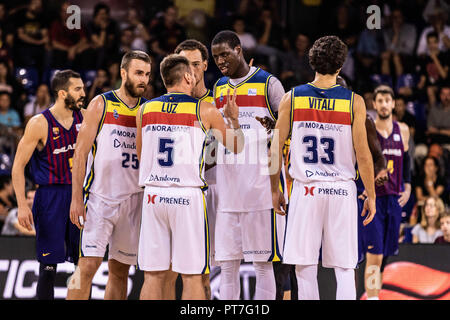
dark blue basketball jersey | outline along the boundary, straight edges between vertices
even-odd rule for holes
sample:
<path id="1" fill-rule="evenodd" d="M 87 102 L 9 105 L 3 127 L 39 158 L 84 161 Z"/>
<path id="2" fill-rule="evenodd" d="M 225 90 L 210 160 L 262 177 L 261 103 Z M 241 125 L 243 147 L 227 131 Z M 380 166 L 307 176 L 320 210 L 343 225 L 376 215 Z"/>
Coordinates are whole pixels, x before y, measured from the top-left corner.
<path id="1" fill-rule="evenodd" d="M 72 165 L 72 161 L 78 132 L 83 118 L 82 117 L 81 111 L 73 111 L 73 121 L 72 125 L 68 130 L 61 125 L 52 114 L 48 108 L 41 114 L 46 118 L 48 125 L 48 132 L 46 144 L 42 150 L 35 150 L 30 161 L 30 173 L 34 182 L 39 185 L 68 184 L 72 184 L 72 175 L 71 171 Z"/>
<path id="2" fill-rule="evenodd" d="M 403 160 L 404 148 L 399 125 L 396 121 L 393 121 L 393 127 L 392 132 L 389 137 L 385 138 L 377 132 L 378 139 L 380 143 L 384 157 L 386 158 L 389 180 L 381 186 L 376 186 L 376 196 L 389 195 L 398 195 L 403 189 Z"/>

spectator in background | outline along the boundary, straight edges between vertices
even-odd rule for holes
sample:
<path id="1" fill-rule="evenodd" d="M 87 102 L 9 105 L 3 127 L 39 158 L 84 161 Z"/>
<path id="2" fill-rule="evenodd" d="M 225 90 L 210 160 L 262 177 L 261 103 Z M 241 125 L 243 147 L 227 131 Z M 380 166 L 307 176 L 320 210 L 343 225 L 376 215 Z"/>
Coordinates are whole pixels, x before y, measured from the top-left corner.
<path id="1" fill-rule="evenodd" d="M 14 48 L 15 52 L 14 57 L 14 61 L 17 66 L 24 67 L 34 67 L 42 74 L 44 69 L 46 50 L 49 42 L 47 25 L 42 14 L 42 0 L 30 0 L 27 6 L 24 10 L 18 12 L 14 18 L 16 34 Z"/>
<path id="2" fill-rule="evenodd" d="M 11 109 L 11 98 L 9 93 L 4 91 L 0 93 L 0 124 L 4 125 L 8 127 L 17 127 L 21 126 L 21 120 L 19 115 L 17 111 L 13 109 Z"/>
<path id="3" fill-rule="evenodd" d="M 158 55 L 161 60 L 166 55 L 173 52 L 179 43 L 186 39 L 185 29 L 177 22 L 178 14 L 178 8 L 174 5 L 169 5 L 162 16 L 152 21 L 151 23 L 149 32 L 151 37 L 150 44 L 150 51 Z"/>
<path id="4" fill-rule="evenodd" d="M 395 121 L 398 121 L 403 122 L 408 125 L 410 132 L 410 136 L 414 138 L 415 134 L 416 120 L 413 114 L 412 114 L 408 111 L 406 107 L 407 107 L 405 98 L 400 95 L 396 97 L 395 102 L 394 115 Z M 411 142 L 414 139 L 410 139 Z"/>
<path id="5" fill-rule="evenodd" d="M 0 231 L 2 228 L 5 220 L 9 211 L 17 207 L 17 202 L 15 197 L 10 174 L 2 174 L 0 177 Z"/>
<path id="6" fill-rule="evenodd" d="M 450 143 L 450 85 L 446 84 L 440 88 L 440 103 L 436 104 L 437 105 L 431 107 L 427 119 L 427 125 L 428 129 L 426 133 L 428 140 L 428 144 L 434 143 L 434 142 L 446 145 Z"/>
<path id="7" fill-rule="evenodd" d="M 133 27 L 127 27 L 121 31 L 120 41 L 119 52 L 122 55 L 129 51 L 133 50 L 132 47 L 133 49 L 134 36 Z"/>
<path id="8" fill-rule="evenodd" d="M 0 60 L 0 92 L 6 91 L 6 92 L 10 93 L 11 97 L 11 104 L 17 106 L 16 110 L 22 110 L 27 98 L 25 89 L 22 85 L 14 76 L 11 68 L 5 60 Z"/>
<path id="9" fill-rule="evenodd" d="M 132 34 L 132 42 L 129 46 L 134 50 L 140 50 L 146 52 L 147 50 L 147 43 L 150 39 L 150 36 L 147 30 L 143 24 L 139 15 L 139 11 L 135 8 L 129 8 L 127 14 L 126 20 L 122 23 L 120 27 L 122 31 L 126 29 L 131 30 Z"/>
<path id="10" fill-rule="evenodd" d="M 119 62 L 115 61 L 111 61 L 113 62 L 108 63 L 108 70 L 110 87 L 112 88 L 116 88 L 120 87 L 121 81 L 120 71 L 120 67 Z"/>
<path id="11" fill-rule="evenodd" d="M 1 236 L 35 236 L 36 232 L 33 224 L 32 226 L 32 230 L 30 231 L 19 224 L 18 219 L 18 209 L 13 207 L 9 212 L 6 218 L 2 229 L 1 230 Z M 34 189 L 28 189 L 26 192 L 26 200 L 28 205 L 31 210 L 32 208 L 35 194 L 36 190 Z"/>
<path id="12" fill-rule="evenodd" d="M 335 21 L 331 25 L 328 33 L 338 36 L 341 40 L 345 42 L 350 50 L 356 47 L 358 39 L 358 35 L 360 31 L 360 29 L 355 20 L 351 17 L 348 5 L 343 4 L 338 7 L 336 11 Z"/>
<path id="13" fill-rule="evenodd" d="M 111 89 L 108 72 L 107 71 L 103 69 L 98 69 L 100 70 L 97 70 L 96 78 L 95 78 L 91 87 L 89 90 L 88 99 L 88 101 L 90 101 L 96 96 L 100 94 L 102 94 L 110 90 L 112 90 Z"/>
<path id="14" fill-rule="evenodd" d="M 421 34 L 417 48 L 417 56 L 422 56 L 427 54 L 427 37 L 428 33 L 432 32 L 436 32 L 438 35 L 438 46 L 441 51 L 447 51 L 450 47 L 450 27 L 446 23 L 448 16 L 446 11 L 441 8 L 436 8 L 435 10 L 429 11 L 431 12 L 428 16 L 428 22 L 431 24 L 423 30 Z"/>
<path id="15" fill-rule="evenodd" d="M 441 216 L 440 221 L 440 228 L 443 234 L 443 235 L 437 238 L 434 243 L 439 244 L 450 244 L 450 211 L 447 211 Z"/>
<path id="16" fill-rule="evenodd" d="M 69 29 L 66 24 L 69 14 L 67 13 L 67 9 L 71 4 L 68 2 L 64 2 L 60 8 L 59 17 L 51 23 L 50 30 L 50 40 L 52 47 L 51 67 L 53 68 L 62 69 L 74 67 L 78 69 L 89 69 L 93 67 L 89 60 L 92 60 L 92 53 L 89 55 L 90 46 L 85 33 L 84 28 L 76 29 Z"/>
<path id="17" fill-rule="evenodd" d="M 246 30 L 246 26 L 244 17 L 240 16 L 236 16 L 234 20 L 233 25 L 233 29 L 236 33 L 238 36 L 241 43 L 241 45 L 244 51 L 244 55 L 248 60 L 254 53 L 254 49 L 256 48 L 257 42 L 254 36 Z"/>
<path id="18" fill-rule="evenodd" d="M 14 41 L 14 29 L 11 25 L 10 21 L 8 21 L 7 16 L 7 9 L 5 3 L 0 3 L 0 59 L 7 61 L 11 68 L 13 66 L 12 53 L 12 49 Z"/>
<path id="19" fill-rule="evenodd" d="M 89 22 L 87 29 L 88 37 L 95 52 L 96 57 L 95 66 L 95 70 L 105 66 L 107 58 L 116 57 L 118 56 L 119 42 L 119 30 L 116 22 L 110 16 L 110 7 L 100 1 L 94 8 L 93 20 Z"/>
<path id="20" fill-rule="evenodd" d="M 434 106 L 436 103 L 436 93 L 438 89 L 438 86 L 442 85 L 448 78 L 448 74 L 450 62 L 450 52 L 444 52 L 440 51 L 438 43 L 438 34 L 435 32 L 431 32 L 427 34 L 427 46 L 428 48 L 427 55 L 420 57 L 419 61 L 420 69 L 420 80 L 417 86 L 419 90 L 425 90 L 428 98 L 428 102 L 429 106 Z"/>
<path id="21" fill-rule="evenodd" d="M 431 196 L 426 198 L 424 205 L 421 210 L 421 222 L 415 225 L 411 231 L 413 238 L 413 243 L 434 243 L 437 238 L 443 235 L 443 233 L 440 229 L 440 218 L 443 213 L 445 208 L 442 200 L 438 197 Z"/>
<path id="22" fill-rule="evenodd" d="M 418 206 L 422 206 L 426 198 L 431 196 L 434 197 L 441 197 L 444 192 L 446 183 L 444 177 L 440 173 L 439 161 L 435 157 L 427 156 L 424 160 L 420 173 L 416 180 L 415 186 L 416 200 Z"/>
<path id="23" fill-rule="evenodd" d="M 271 72 L 277 76 L 279 73 L 279 65 L 283 58 L 282 50 L 286 50 L 289 48 L 289 44 L 283 29 L 276 19 L 274 19 L 272 11 L 269 7 L 265 7 L 262 11 L 257 24 L 256 36 L 257 40 L 257 45 L 255 49 L 256 54 L 265 56 L 269 62 Z"/>
<path id="24" fill-rule="evenodd" d="M 30 118 L 39 113 L 45 110 L 50 107 L 51 99 L 50 93 L 47 84 L 43 83 L 38 86 L 36 91 L 36 95 L 25 105 L 24 112 L 24 124 L 26 125 Z"/>
<path id="25" fill-rule="evenodd" d="M 310 39 L 304 34 L 298 34 L 295 40 L 294 50 L 288 53 L 283 61 L 282 71 L 280 77 L 281 82 L 282 82 L 285 89 L 288 90 L 293 87 L 302 84 L 312 81 L 314 78 L 314 72 L 309 64 L 309 60 L 308 53 L 310 46 Z"/>
<path id="26" fill-rule="evenodd" d="M 399 76 L 403 74 L 405 69 L 409 72 L 412 70 L 414 50 L 417 36 L 415 26 L 410 24 L 405 23 L 402 11 L 398 8 L 393 10 L 390 17 L 391 19 L 391 27 L 383 30 L 384 45 L 386 50 L 382 55 L 382 74 L 393 75 L 391 68 L 391 63 L 393 63 L 395 71 L 395 75 Z M 405 64 L 407 68 L 404 68 Z"/>
<path id="27" fill-rule="evenodd" d="M 377 29 L 364 29 L 361 33 L 359 37 L 355 53 L 355 61 L 358 72 L 358 77 L 356 77 L 356 87 L 361 88 L 370 84 L 370 75 L 380 73 L 380 60 L 379 58 L 384 49 L 383 39 L 383 35 L 381 31 Z"/>

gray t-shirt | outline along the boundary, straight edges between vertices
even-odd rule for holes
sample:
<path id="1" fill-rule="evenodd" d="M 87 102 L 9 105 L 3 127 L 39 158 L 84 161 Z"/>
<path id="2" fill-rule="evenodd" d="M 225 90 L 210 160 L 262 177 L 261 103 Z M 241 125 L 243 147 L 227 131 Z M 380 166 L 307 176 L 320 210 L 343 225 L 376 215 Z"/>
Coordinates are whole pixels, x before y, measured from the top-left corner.
<path id="1" fill-rule="evenodd" d="M 418 237 L 419 243 L 434 243 L 435 240 L 439 237 L 443 235 L 442 231 L 441 230 L 437 230 L 434 234 L 431 235 L 427 233 L 427 232 L 420 224 L 416 224 L 413 228 L 411 232 L 411 233 L 417 237 Z"/>
<path id="2" fill-rule="evenodd" d="M 438 105 L 432 106 L 427 119 L 427 126 L 429 127 L 433 127 L 439 129 L 450 129 L 450 108 L 445 108 L 440 104 L 436 104 Z"/>

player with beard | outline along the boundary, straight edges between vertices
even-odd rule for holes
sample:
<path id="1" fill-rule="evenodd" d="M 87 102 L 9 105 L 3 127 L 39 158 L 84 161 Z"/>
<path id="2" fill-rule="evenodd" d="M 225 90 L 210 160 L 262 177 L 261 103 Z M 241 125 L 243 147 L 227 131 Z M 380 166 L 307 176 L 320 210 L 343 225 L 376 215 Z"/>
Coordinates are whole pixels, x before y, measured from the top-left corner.
<path id="1" fill-rule="evenodd" d="M 377 112 L 375 123 L 378 139 L 387 162 L 388 180 L 384 185 L 376 186 L 376 214 L 372 223 L 363 228 L 363 241 L 366 254 L 365 285 L 368 299 L 377 300 L 383 272 L 387 257 L 398 254 L 398 240 L 403 206 L 407 203 L 411 192 L 411 161 L 408 152 L 409 130 L 407 124 L 393 121 L 392 114 L 395 104 L 394 90 L 384 84 L 376 88 L 374 92 L 374 106 Z M 374 278 L 378 281 L 370 281 Z"/>
<path id="2" fill-rule="evenodd" d="M 18 204 L 18 218 L 20 225 L 31 231 L 33 223 L 36 231 L 36 255 L 40 265 L 38 282 L 36 290 L 38 299 L 47 300 L 54 298 L 54 287 L 57 264 L 66 261 L 77 263 L 78 257 L 79 233 L 77 229 L 70 221 L 70 210 L 72 176 L 71 172 L 73 155 L 79 128 L 83 118 L 82 113 L 80 109 L 84 106 L 85 98 L 84 84 L 79 74 L 71 70 L 65 70 L 56 73 L 52 80 L 51 85 L 56 100 L 54 105 L 30 119 L 26 126 L 24 135 L 19 143 L 12 171 L 12 180 Z M 36 192 L 32 211 L 28 206 L 25 194 L 25 167 L 29 162 L 30 168 L 30 173 L 34 183 L 39 186 Z"/>
<path id="3" fill-rule="evenodd" d="M 123 57 L 121 63 L 121 74 L 122 84 L 119 89 L 110 91 L 95 97 L 89 104 L 78 138 L 73 161 L 73 188 L 70 213 L 72 222 L 81 230 L 80 243 L 80 261 L 69 286 L 67 299 L 88 299 L 93 278 L 104 257 L 107 245 L 109 245 L 108 267 L 109 272 L 104 299 L 127 299 L 127 282 L 130 265 L 136 265 L 142 198 L 142 190 L 138 185 L 139 163 L 136 151 L 136 115 L 141 104 L 147 101 L 142 96 L 149 81 L 151 66 L 150 57 L 143 51 L 129 51 Z"/>

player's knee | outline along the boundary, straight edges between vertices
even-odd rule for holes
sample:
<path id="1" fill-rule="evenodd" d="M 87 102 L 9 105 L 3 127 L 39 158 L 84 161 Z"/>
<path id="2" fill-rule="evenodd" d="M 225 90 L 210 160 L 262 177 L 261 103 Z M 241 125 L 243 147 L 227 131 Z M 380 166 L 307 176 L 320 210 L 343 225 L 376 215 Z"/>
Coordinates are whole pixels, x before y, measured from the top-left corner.
<path id="1" fill-rule="evenodd" d="M 166 279 L 167 275 L 167 271 L 145 271 L 144 274 L 144 281 L 149 282 L 153 282 L 151 283 L 157 282 L 163 284 Z"/>
<path id="2" fill-rule="evenodd" d="M 102 259 L 101 258 L 83 257 L 79 259 L 78 266 L 79 270 L 80 268 L 80 273 L 81 277 L 93 277 L 97 271 L 102 261 Z"/>
<path id="3" fill-rule="evenodd" d="M 182 274 L 182 276 L 183 284 L 186 285 L 202 282 L 202 275 L 196 274 Z"/>
<path id="4" fill-rule="evenodd" d="M 172 271 L 168 271 L 166 274 L 165 282 L 170 285 L 175 285 L 176 279 L 177 281 L 178 273 Z"/>
<path id="5" fill-rule="evenodd" d="M 115 278 L 123 280 L 126 280 L 128 276 L 129 272 L 130 265 L 124 264 L 119 262 L 115 260 L 109 260 L 108 263 L 109 275 Z"/>

